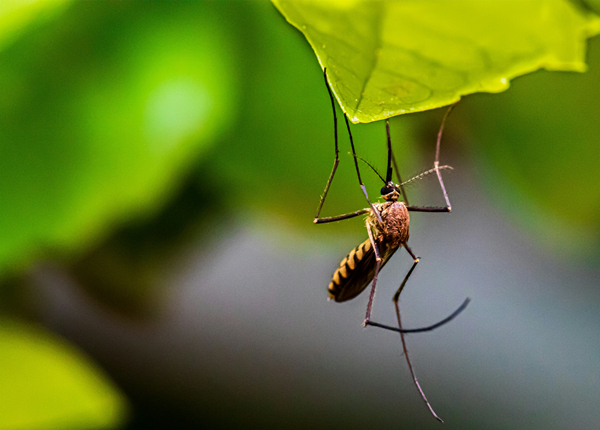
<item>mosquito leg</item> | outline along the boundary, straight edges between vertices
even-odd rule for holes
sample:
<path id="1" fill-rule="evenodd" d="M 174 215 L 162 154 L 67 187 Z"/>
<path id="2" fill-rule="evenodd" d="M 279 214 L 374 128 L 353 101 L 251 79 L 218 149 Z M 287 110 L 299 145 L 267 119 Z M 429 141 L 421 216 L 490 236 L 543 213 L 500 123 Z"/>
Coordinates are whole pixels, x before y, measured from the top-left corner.
<path id="1" fill-rule="evenodd" d="M 408 200 L 401 177 L 399 169 L 394 155 L 392 150 L 391 139 L 389 124 L 389 119 L 386 119 L 386 131 L 387 135 L 388 153 L 388 165 L 390 157 L 394 167 L 398 181 L 399 186 L 400 184 L 400 190 L 404 201 L 406 205 L 409 205 Z M 391 176 L 390 179 L 391 181 Z"/>
<path id="2" fill-rule="evenodd" d="M 397 302 L 402 291 L 407 282 L 408 278 L 409 278 L 419 262 L 419 257 L 416 256 L 406 242 L 403 245 L 404 247 L 411 256 L 413 259 L 413 264 L 411 268 L 405 277 L 399 288 L 395 294 L 393 298 L 394 302 Z"/>
<path id="3" fill-rule="evenodd" d="M 452 314 L 438 322 L 432 325 L 424 327 L 408 329 L 399 329 L 399 328 L 381 324 L 371 321 L 368 324 L 368 325 L 380 328 L 399 333 L 420 333 L 424 332 L 431 331 L 446 324 L 451 321 L 455 318 L 466 309 L 467 305 L 470 303 L 470 299 L 466 298 L 463 302 Z"/>
<path id="4" fill-rule="evenodd" d="M 402 326 L 399 308 L 399 297 L 406 283 L 419 261 L 419 260 L 406 243 L 404 246 L 413 259 L 414 263 L 402 282 L 393 299 L 398 323 L 398 329 L 400 333 L 403 350 L 412 378 L 423 400 L 434 417 L 441 422 L 443 421 L 435 412 L 428 401 L 420 385 L 416 376 L 409 357 Z M 368 317 L 364 324 L 369 324 Z"/>
<path id="5" fill-rule="evenodd" d="M 406 207 L 408 211 L 421 212 L 439 212 L 446 213 L 451 211 L 451 207 L 450 206 L 442 207 L 424 207 L 412 206 L 408 206 Z"/>
<path id="6" fill-rule="evenodd" d="M 381 324 L 370 321 L 370 317 L 372 304 L 375 292 L 375 285 L 376 277 L 378 273 L 380 260 L 377 259 L 378 265 L 377 263 L 375 274 L 367 308 L 366 316 L 364 322 L 364 326 L 370 325 L 386 329 L 390 329 L 396 331 L 393 327 L 389 327 Z M 408 244 L 404 244 L 404 246 L 412 257 L 414 261 L 413 265 L 405 277 L 400 287 L 394 296 L 394 301 L 396 301 L 400 293 L 404 287 L 408 279 L 412 273 L 419 261 L 418 257 L 415 256 L 407 245 Z M 374 241 L 370 229 L 368 229 L 370 238 L 373 245 L 376 253 L 376 257 L 378 257 L 377 250 L 375 247 Z"/>
<path id="7" fill-rule="evenodd" d="M 449 107 L 444 116 L 438 133 L 436 145 L 436 151 L 433 170 L 436 174 L 443 194 L 446 205 L 445 207 L 431 207 L 407 206 L 408 211 L 427 212 L 451 212 L 451 206 L 447 192 L 441 174 L 441 170 L 448 167 L 444 166 L 440 167 L 439 163 L 441 139 L 443 131 L 447 118 L 456 104 L 455 103 Z"/>
<path id="8" fill-rule="evenodd" d="M 366 212 L 358 211 L 352 214 L 347 214 L 352 216 L 348 216 L 343 215 L 336 217 L 319 218 L 320 213 L 339 163 L 338 131 L 337 128 L 337 117 L 335 107 L 335 103 L 333 95 L 327 79 L 327 72 L 325 67 L 324 72 L 324 77 L 326 85 L 331 101 L 334 120 L 334 133 L 335 155 L 334 165 L 332 171 L 328 180 L 315 217 L 314 222 L 315 224 L 340 220 L 350 218 Z M 344 115 L 348 131 L 358 179 L 361 188 L 371 209 L 376 215 L 380 223 L 383 223 L 380 215 L 378 211 L 376 211 L 373 205 L 370 201 L 365 187 L 360 176 L 357 157 L 348 119 L 346 115 Z"/>
<path id="9" fill-rule="evenodd" d="M 325 223 L 343 220 L 352 218 L 358 216 L 362 215 L 369 212 L 369 209 L 364 209 L 357 211 L 347 214 L 339 215 L 339 216 L 319 218 L 315 218 L 314 223 L 317 224 Z"/>
<path id="10" fill-rule="evenodd" d="M 376 288 L 376 284 L 378 275 L 381 265 L 381 257 L 378 246 L 377 242 L 374 237 L 370 227 L 367 222 L 367 231 L 375 254 L 376 260 L 376 265 L 368 302 L 365 319 L 363 323 L 365 327 L 370 324 L 370 317 Z"/>
<path id="11" fill-rule="evenodd" d="M 403 329 L 401 326 L 397 328 L 371 321 L 368 321 L 367 324 L 376 327 L 400 333 L 417 333 L 431 331 L 449 322 L 459 315 L 467 306 L 470 302 L 470 298 L 466 298 L 463 302 L 452 314 L 440 321 L 432 325 L 424 327 L 411 329 Z M 410 269 L 393 298 L 394 303 L 397 305 L 401 293 L 409 278 L 419 262 L 419 258 L 414 254 L 409 246 L 405 242 L 404 247 L 413 259 L 413 264 Z"/>
<path id="12" fill-rule="evenodd" d="M 451 206 L 448 195 L 446 191 L 439 167 L 440 147 L 442 135 L 446 120 L 456 104 L 456 102 L 449 107 L 444 116 L 438 133 L 436 145 L 436 153 L 435 157 L 434 166 L 446 204 L 449 213 L 451 210 Z"/>
<path id="13" fill-rule="evenodd" d="M 398 328 L 402 331 L 402 325 L 399 307 L 399 297 L 408 279 L 419 262 L 419 258 L 413 253 L 409 246 L 405 242 L 404 246 L 407 251 L 412 257 L 414 262 L 411 268 L 407 274 L 393 298 L 398 324 Z M 443 421 L 435 412 L 428 401 L 418 381 L 408 354 L 404 333 L 401 331 L 400 334 L 402 345 L 404 353 L 412 378 L 423 400 L 434 417 L 441 422 Z"/>
<path id="14" fill-rule="evenodd" d="M 392 157 L 391 138 L 389 124 L 389 119 L 386 119 L 386 124 L 387 144 L 388 154 L 387 163 L 386 176 L 385 185 L 387 186 L 389 182 L 393 181 L 392 180 L 392 167 L 391 163 Z"/>
<path id="15" fill-rule="evenodd" d="M 331 100 L 334 122 L 334 131 L 335 153 L 335 158 L 333 167 L 332 171 L 328 180 L 316 214 L 314 222 L 318 223 L 320 213 L 331 184 L 335 173 L 339 163 L 338 135 L 337 128 L 337 118 L 336 114 L 334 98 L 328 83 L 327 77 L 326 67 L 324 70 L 324 77 L 327 89 Z"/>
<path id="16" fill-rule="evenodd" d="M 383 225 L 383 221 L 379 213 L 370 201 L 365 187 L 362 181 L 359 170 L 358 162 L 358 158 L 356 154 L 355 147 L 353 142 L 353 138 L 351 133 L 350 126 L 347 115 L 344 115 L 345 120 L 349 136 L 356 169 L 357 173 L 358 180 L 361 188 L 371 209 L 377 217 L 379 222 Z"/>
<path id="17" fill-rule="evenodd" d="M 443 421 L 435 412 L 426 397 L 419 383 L 413 368 L 409 357 L 404 334 L 403 332 L 400 332 L 401 340 L 404 353 L 405 357 L 407 363 L 413 380 L 423 400 L 434 417 L 441 422 Z M 399 329 L 402 330 L 402 326 L 397 295 L 394 296 L 394 303 L 398 324 Z"/>

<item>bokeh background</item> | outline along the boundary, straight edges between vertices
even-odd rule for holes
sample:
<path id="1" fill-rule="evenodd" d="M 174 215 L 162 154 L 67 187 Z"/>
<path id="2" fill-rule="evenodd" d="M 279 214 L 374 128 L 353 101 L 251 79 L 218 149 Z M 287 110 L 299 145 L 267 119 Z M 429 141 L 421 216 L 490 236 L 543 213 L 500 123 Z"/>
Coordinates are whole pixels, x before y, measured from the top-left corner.
<path id="1" fill-rule="evenodd" d="M 51 420 L 36 422 L 34 416 L 69 389 L 59 373 L 52 381 L 38 377 L 39 363 L 23 361 L 19 372 L 11 372 L 9 388 L 27 386 L 42 393 L 27 405 L 6 406 L 3 415 L 24 409 L 26 418 L 4 428 L 114 428 L 133 429 L 270 428 L 437 428 L 411 382 L 398 335 L 362 326 L 367 296 L 342 304 L 328 302 L 326 288 L 340 260 L 367 236 L 361 219 L 316 226 L 311 222 L 333 163 L 333 129 L 331 107 L 317 60 L 302 36 L 267 2 L 50 3 L 44 9 L 8 14 L 0 49 L 0 310 L 4 321 L 15 321 L 44 338 L 30 347 L 41 354 L 51 338 L 69 351 L 62 360 L 81 359 L 111 391 L 113 420 L 90 421 L 57 400 Z M 461 317 L 434 332 L 408 336 L 409 351 L 424 391 L 449 429 L 594 429 L 600 421 L 600 178 L 598 136 L 600 132 L 600 41 L 591 39 L 587 74 L 539 72 L 516 79 L 506 93 L 469 95 L 456 108 L 448 122 L 442 148 L 442 162 L 455 168 L 444 176 L 453 208 L 452 214 L 413 214 L 410 245 L 422 259 L 401 298 L 406 326 L 425 326 L 450 314 L 467 296 L 473 300 Z M 431 168 L 442 110 L 393 118 L 392 137 L 404 178 Z M 364 207 L 364 198 L 357 182 L 345 133 L 341 133 L 341 162 L 323 213 L 334 216 Z M 375 307 L 376 321 L 394 323 L 392 296 L 412 262 L 403 250 L 382 271 Z M 353 126 L 358 153 L 382 171 L 386 154 L 383 123 Z M 436 205 L 444 201 L 435 181 L 423 180 L 408 188 L 411 204 Z M 382 185 L 365 166 L 363 176 L 373 198 Z M 0 389 L 0 403 L 11 405 L 18 393 Z M 0 354 L 9 358 L 12 344 L 3 340 Z"/>

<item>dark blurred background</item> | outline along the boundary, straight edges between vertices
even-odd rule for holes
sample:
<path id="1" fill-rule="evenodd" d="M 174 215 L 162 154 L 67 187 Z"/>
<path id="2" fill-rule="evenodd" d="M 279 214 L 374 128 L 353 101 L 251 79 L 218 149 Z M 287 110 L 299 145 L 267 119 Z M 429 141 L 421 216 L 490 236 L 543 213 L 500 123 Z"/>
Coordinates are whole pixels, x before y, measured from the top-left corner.
<path id="1" fill-rule="evenodd" d="M 73 2 L 41 15 L 0 44 L 0 229 L 0 312 L 43 326 L 81 349 L 122 392 L 130 410 L 120 429 L 254 428 L 437 428 L 411 381 L 398 335 L 362 326 L 367 296 L 342 304 L 327 302 L 327 285 L 340 260 L 367 236 L 361 219 L 316 226 L 311 222 L 333 163 L 333 129 L 331 107 L 319 65 L 304 38 L 268 2 Z M 600 104 L 600 41 L 590 39 L 586 74 L 538 72 L 515 80 L 506 93 L 467 95 L 449 118 L 442 147 L 442 162 L 455 168 L 444 175 L 453 213 L 412 215 L 410 247 L 422 258 L 400 300 L 406 326 L 417 327 L 439 321 L 469 296 L 473 302 L 455 321 L 431 333 L 408 336 L 408 346 L 420 382 L 435 410 L 451 429 L 593 429 L 600 423 L 600 267 L 600 169 L 597 165 Z M 435 140 L 444 109 L 392 119 L 392 138 L 404 178 L 421 173 L 433 164 Z M 364 208 L 345 133 L 341 133 L 341 162 L 323 213 L 333 215 Z M 412 262 L 402 249 L 382 272 L 374 311 L 376 321 L 394 323 L 392 296 Z M 382 171 L 386 160 L 384 124 L 353 126 L 358 153 Z M 411 204 L 438 205 L 444 201 L 435 180 L 423 180 L 408 188 Z M 382 185 L 365 165 L 363 176 L 373 199 Z"/>

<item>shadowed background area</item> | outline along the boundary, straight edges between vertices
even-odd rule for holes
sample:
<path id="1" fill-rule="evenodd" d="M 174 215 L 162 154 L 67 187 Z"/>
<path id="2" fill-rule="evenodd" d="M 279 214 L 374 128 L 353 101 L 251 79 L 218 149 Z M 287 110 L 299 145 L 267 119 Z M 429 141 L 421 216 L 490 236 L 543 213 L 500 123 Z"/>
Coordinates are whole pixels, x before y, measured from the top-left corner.
<path id="1" fill-rule="evenodd" d="M 0 243 L 0 313 L 70 343 L 111 389 L 122 410 L 112 423 L 78 421 L 62 428 L 184 429 L 189 428 L 432 428 L 439 426 L 422 403 L 408 372 L 398 335 L 362 326 L 367 294 L 343 305 L 327 301 L 327 284 L 343 256 L 367 237 L 362 219 L 317 226 L 311 223 L 333 162 L 333 117 L 321 71 L 307 43 L 269 4 L 256 2 L 214 3 L 75 3 L 54 7 L 5 42 L 0 53 L 0 223 L 3 233 Z M 467 96 L 448 119 L 440 161 L 455 168 L 443 175 L 452 205 L 452 214 L 412 214 L 410 246 L 422 259 L 401 297 L 404 325 L 412 328 L 430 324 L 447 316 L 468 296 L 473 302 L 455 321 L 430 333 L 407 336 L 409 351 L 423 390 L 449 429 L 547 429 L 594 428 L 600 420 L 596 399 L 600 398 L 600 299 L 599 280 L 600 194 L 598 160 L 600 44 L 591 39 L 586 74 L 540 72 L 517 79 L 506 93 Z M 392 119 L 392 139 L 403 177 L 408 178 L 432 167 L 435 140 L 444 109 Z M 323 210 L 328 217 L 365 207 L 340 120 L 340 165 Z M 374 307 L 375 321 L 394 324 L 392 297 L 412 261 L 401 249 L 382 272 Z M 357 152 L 382 172 L 386 159 L 384 123 L 353 126 Z M 444 202 L 436 180 L 425 179 L 407 188 L 412 204 L 438 205 Z M 10 373 L 13 384 L 60 392 L 61 381 L 29 380 L 25 360 L 22 373 Z M 361 170 L 371 197 L 376 198 L 381 182 L 363 163 Z M 1 390 L 0 403 L 16 394 Z M 0 335 L 0 349 L 11 348 Z"/>

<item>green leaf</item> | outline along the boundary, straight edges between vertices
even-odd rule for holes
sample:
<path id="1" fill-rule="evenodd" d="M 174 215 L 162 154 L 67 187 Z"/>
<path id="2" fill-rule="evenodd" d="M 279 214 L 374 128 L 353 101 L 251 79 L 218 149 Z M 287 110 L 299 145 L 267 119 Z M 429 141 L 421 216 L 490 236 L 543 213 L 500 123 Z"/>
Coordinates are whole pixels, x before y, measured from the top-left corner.
<path id="1" fill-rule="evenodd" d="M 463 95 L 478 92 L 500 92 L 507 89 L 511 78 L 542 68 L 554 70 L 585 71 L 585 39 L 600 32 L 600 19 L 595 15 L 581 11 L 566 0 L 464 0 L 374 1 L 366 0 L 314 1 L 272 0 L 276 6 L 291 24 L 303 32 L 316 54 L 322 67 L 326 67 L 331 84 L 342 107 L 354 123 L 375 121 L 400 114 L 437 108 L 457 101 Z"/>
<path id="2" fill-rule="evenodd" d="M 110 381 L 80 353 L 63 341 L 43 331 L 3 317 L 0 321 L 0 428 L 4 430 L 53 429 L 79 429 L 112 428 L 122 422 L 126 415 L 126 409 L 123 398 Z"/>
<path id="3" fill-rule="evenodd" d="M 76 2 L 57 20 L 31 31 L 0 53 L 0 170 L 2 177 L 0 184 L 0 232 L 0 273 L 19 269 L 45 251 L 72 252 L 98 239 L 120 222 L 151 212 L 161 205 L 191 165 L 202 157 L 226 125 L 236 89 L 228 39 L 213 19 L 210 9 L 202 3 L 162 4 Z"/>

